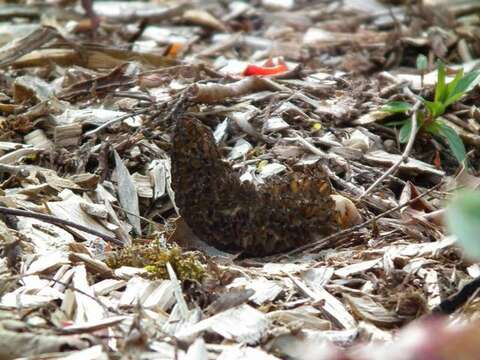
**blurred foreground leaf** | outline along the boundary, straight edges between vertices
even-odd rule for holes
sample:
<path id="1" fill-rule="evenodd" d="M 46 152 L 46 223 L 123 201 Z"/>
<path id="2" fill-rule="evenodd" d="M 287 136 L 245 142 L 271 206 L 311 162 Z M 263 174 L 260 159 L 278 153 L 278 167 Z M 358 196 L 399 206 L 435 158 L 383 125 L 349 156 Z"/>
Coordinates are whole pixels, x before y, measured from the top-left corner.
<path id="1" fill-rule="evenodd" d="M 465 253 L 472 258 L 480 258 L 480 192 L 472 191 L 461 191 L 458 195 L 451 203 L 447 210 L 447 223 L 450 230 L 453 234 L 457 236 L 460 243 L 465 250 Z"/>

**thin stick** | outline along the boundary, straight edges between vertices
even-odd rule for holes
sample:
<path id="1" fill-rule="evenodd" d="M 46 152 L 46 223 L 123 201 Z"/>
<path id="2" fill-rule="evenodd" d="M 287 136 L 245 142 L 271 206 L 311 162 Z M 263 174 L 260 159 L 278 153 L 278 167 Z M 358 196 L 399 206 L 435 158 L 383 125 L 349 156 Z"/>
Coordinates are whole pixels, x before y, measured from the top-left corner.
<path id="1" fill-rule="evenodd" d="M 297 142 L 298 142 L 305 148 L 314 154 L 325 158 L 328 158 L 328 154 L 312 145 L 312 144 L 305 139 L 298 135 L 294 138 Z"/>
<path id="2" fill-rule="evenodd" d="M 9 208 L 0 206 L 0 213 L 17 216 L 21 216 L 25 217 L 34 218 L 50 223 L 58 225 L 62 225 L 78 229 L 79 230 L 99 237 L 106 241 L 113 243 L 120 246 L 124 246 L 124 243 L 118 239 L 102 233 L 93 229 L 87 227 L 67 220 L 61 219 L 50 215 L 29 211 L 18 209 Z"/>
<path id="3" fill-rule="evenodd" d="M 132 117 L 136 116 L 152 111 L 152 107 L 149 107 L 142 109 L 134 111 L 134 112 L 123 115 L 120 116 L 113 119 L 90 131 L 86 132 L 83 136 L 87 137 L 95 134 L 109 127 L 114 124 Z"/>
<path id="4" fill-rule="evenodd" d="M 158 223 L 152 220 L 146 218 L 142 216 L 135 214 L 132 212 L 125 210 L 123 207 L 112 204 L 110 204 L 112 207 L 122 211 L 129 215 L 131 215 L 140 219 L 152 225 L 157 225 Z"/>
<path id="5" fill-rule="evenodd" d="M 330 153 L 326 153 L 321 150 L 317 148 L 305 139 L 299 136 L 297 136 L 293 139 L 297 141 L 305 148 L 314 154 L 322 157 L 328 159 L 332 159 L 336 161 L 339 165 L 343 166 L 347 164 L 345 160 L 339 156 Z M 327 167 L 322 167 L 331 180 L 339 184 L 344 188 L 349 190 L 355 197 L 363 191 L 352 184 L 342 179 L 333 172 Z M 372 196 L 371 201 L 371 205 L 381 211 L 385 211 L 391 204 L 385 200 L 377 196 Z"/>
<path id="6" fill-rule="evenodd" d="M 357 200 L 357 202 L 365 198 L 368 194 L 372 192 L 374 188 L 378 186 L 383 180 L 395 172 L 399 167 L 402 163 L 407 161 L 410 155 L 414 142 L 417 130 L 417 111 L 422 102 L 417 101 L 412 109 L 412 113 L 411 120 L 412 118 L 411 129 L 409 139 L 402 155 L 398 161 L 396 162 L 371 185 Z"/>
<path id="7" fill-rule="evenodd" d="M 413 203 L 426 196 L 432 192 L 442 184 L 442 181 L 436 185 L 422 193 L 418 195 L 418 196 L 398 205 L 397 206 L 382 213 L 362 223 L 348 228 L 340 231 L 334 234 L 330 235 L 312 243 L 304 245 L 293 250 L 287 253 L 286 255 L 292 255 L 307 250 L 314 251 L 320 245 L 322 246 L 326 243 L 330 242 L 335 239 L 340 238 L 346 235 L 350 234 L 367 226 L 390 214 L 403 208 Z"/>

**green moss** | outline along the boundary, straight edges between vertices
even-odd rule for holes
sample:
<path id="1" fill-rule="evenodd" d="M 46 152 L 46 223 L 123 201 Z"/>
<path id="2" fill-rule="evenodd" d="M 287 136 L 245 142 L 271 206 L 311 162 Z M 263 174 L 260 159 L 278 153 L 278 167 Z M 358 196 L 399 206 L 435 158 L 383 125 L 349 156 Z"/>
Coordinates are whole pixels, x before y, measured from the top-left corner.
<path id="1" fill-rule="evenodd" d="M 107 259 L 106 264 L 114 269 L 124 266 L 143 268 L 148 272 L 147 278 L 158 279 L 169 279 L 166 267 L 167 262 L 171 264 L 176 274 L 181 281 L 186 280 L 192 280 L 201 281 L 205 273 L 205 269 L 197 254 L 191 253 L 184 253 L 180 247 L 174 246 L 165 248 L 160 246 L 157 241 L 149 244 L 133 245 L 117 252 Z"/>

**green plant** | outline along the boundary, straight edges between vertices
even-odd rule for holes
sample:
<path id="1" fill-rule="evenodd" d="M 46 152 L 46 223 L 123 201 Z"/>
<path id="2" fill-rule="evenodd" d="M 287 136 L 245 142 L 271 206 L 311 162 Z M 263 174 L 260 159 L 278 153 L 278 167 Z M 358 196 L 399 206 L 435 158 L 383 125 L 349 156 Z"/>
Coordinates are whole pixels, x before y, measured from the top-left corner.
<path id="1" fill-rule="evenodd" d="M 446 72 L 445 65 L 440 62 L 438 66 L 437 82 L 433 101 L 427 100 L 420 96 L 417 96 L 418 100 L 423 104 L 423 108 L 417 109 L 417 131 L 423 131 L 437 137 L 443 137 L 446 141 L 456 159 L 461 163 L 466 160 L 466 154 L 465 147 L 462 140 L 454 129 L 448 125 L 442 117 L 448 107 L 457 101 L 464 95 L 474 88 L 480 80 L 480 72 L 475 71 L 465 74 L 463 69 L 459 70 L 452 81 L 446 84 Z M 405 114 L 412 110 L 412 104 L 400 101 L 395 101 L 387 103 L 381 110 L 394 114 L 402 113 Z M 389 124 L 396 126 L 400 125 L 399 138 L 400 143 L 407 143 L 411 132 L 412 122 L 411 118 L 404 118 L 401 121 Z M 418 67 L 424 68 L 424 59 L 417 59 Z"/>
<path id="2" fill-rule="evenodd" d="M 416 66 L 419 71 L 420 71 L 421 75 L 421 85 L 423 88 L 424 81 L 424 77 L 425 73 L 428 68 L 428 59 L 425 55 L 421 54 L 417 56 L 416 62 Z"/>
<path id="3" fill-rule="evenodd" d="M 109 267 L 116 269 L 122 266 L 126 266 L 142 268 L 148 272 L 142 276 L 154 279 L 169 279 L 166 263 L 170 263 L 175 271 L 180 280 L 192 280 L 201 281 L 205 273 L 205 269 L 198 255 L 194 253 L 185 253 L 179 246 L 162 247 L 157 240 L 150 243 L 144 244 L 136 244 L 122 249 L 116 252 L 106 259 L 106 262 Z"/>
<path id="4" fill-rule="evenodd" d="M 460 192 L 457 196 L 450 204 L 447 209 L 446 216 L 446 221 L 449 229 L 452 234 L 456 235 L 461 246 L 465 249 L 465 253 L 471 258 L 480 259 L 480 240 L 478 235 L 480 232 L 480 191 L 465 190 Z"/>

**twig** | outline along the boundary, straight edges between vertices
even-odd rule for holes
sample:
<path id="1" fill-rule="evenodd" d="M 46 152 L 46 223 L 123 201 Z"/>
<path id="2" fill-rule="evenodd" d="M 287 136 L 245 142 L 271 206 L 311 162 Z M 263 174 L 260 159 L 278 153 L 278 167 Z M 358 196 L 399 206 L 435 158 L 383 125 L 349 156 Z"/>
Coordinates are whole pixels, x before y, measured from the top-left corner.
<path id="1" fill-rule="evenodd" d="M 294 139 L 300 143 L 303 147 L 311 152 L 316 155 L 326 158 L 328 158 L 328 154 L 312 145 L 312 144 L 305 139 L 298 135 L 294 138 Z"/>
<path id="2" fill-rule="evenodd" d="M 198 103 L 216 103 L 221 102 L 228 98 L 237 97 L 248 94 L 267 90 L 274 91 L 288 91 L 289 89 L 276 83 L 270 79 L 253 76 L 251 76 L 235 82 L 227 84 L 210 83 L 206 84 L 195 84 L 191 86 L 192 95 L 190 99 L 191 100 Z"/>
<path id="3" fill-rule="evenodd" d="M 152 225 L 157 225 L 159 224 L 154 221 L 149 219 L 142 216 L 126 210 L 123 207 L 112 204 L 109 204 L 114 208 L 120 210 L 130 215 L 138 218 Z"/>
<path id="4" fill-rule="evenodd" d="M 0 213 L 17 216 L 21 216 L 25 217 L 34 218 L 50 223 L 58 225 L 62 225 L 78 229 L 79 230 L 99 237 L 106 241 L 113 243 L 120 246 L 124 246 L 124 243 L 118 239 L 102 233 L 93 229 L 87 227 L 67 220 L 61 219 L 50 215 L 29 211 L 18 209 L 9 208 L 0 206 Z"/>
<path id="5" fill-rule="evenodd" d="M 367 226 L 390 214 L 403 208 L 413 203 L 426 196 L 432 192 L 442 184 L 442 181 L 436 185 L 415 197 L 388 210 L 362 223 L 348 228 L 318 240 L 312 243 L 304 245 L 293 250 L 287 253 L 286 256 L 291 255 L 308 250 L 311 252 L 317 249 L 318 246 L 323 247 L 327 243 L 338 238 L 344 237 L 346 235 L 350 234 Z"/>
<path id="6" fill-rule="evenodd" d="M 354 196 L 358 196 L 362 191 L 359 187 L 355 186 L 352 182 L 347 181 L 343 179 L 334 172 L 327 166 L 322 165 L 322 168 L 324 171 L 333 182 L 339 185 L 344 189 L 348 191 Z M 378 197 L 380 196 L 372 195 L 367 202 L 368 204 L 379 211 L 385 211 L 390 208 L 393 204 L 389 201 L 385 199 Z"/>
<path id="7" fill-rule="evenodd" d="M 126 114 L 115 118 L 90 131 L 85 133 L 84 136 L 86 137 L 91 136 L 107 128 L 116 123 L 138 115 L 139 115 L 152 111 L 152 107 L 148 107 L 143 109 L 137 110 L 131 113 Z"/>
<path id="8" fill-rule="evenodd" d="M 178 116 L 179 114 L 183 114 L 185 113 L 185 109 L 188 105 L 188 102 L 191 91 L 192 91 L 190 86 L 177 95 L 178 97 L 173 104 L 173 105 L 167 114 L 163 117 L 162 121 L 167 122 L 171 119 L 175 119 L 175 116 Z"/>
<path id="9" fill-rule="evenodd" d="M 20 39 L 13 41 L 2 48 L 0 59 L 0 67 L 3 68 L 8 66 L 18 59 L 56 38 L 62 37 L 55 28 L 48 26 L 44 26 Z"/>
<path id="10" fill-rule="evenodd" d="M 300 143 L 304 148 L 308 150 L 314 154 L 326 159 L 333 160 L 340 166 L 349 166 L 345 159 L 337 155 L 330 153 L 323 152 L 322 150 L 317 148 L 305 139 L 300 136 L 297 136 L 293 139 Z M 351 192 L 354 196 L 358 196 L 362 191 L 362 190 L 351 183 L 346 181 L 342 179 L 327 167 L 323 167 L 328 177 L 341 186 Z M 385 211 L 391 204 L 387 201 L 377 196 L 372 196 L 371 201 L 371 205 L 381 211 Z"/>
<path id="11" fill-rule="evenodd" d="M 417 111 L 422 102 L 417 101 L 411 111 L 412 111 L 411 120 L 412 118 L 410 135 L 406 146 L 402 155 L 399 160 L 395 163 L 366 190 L 357 200 L 357 202 L 365 198 L 368 194 L 372 192 L 374 188 L 378 186 L 383 180 L 395 172 L 399 167 L 402 163 L 407 161 L 410 155 L 414 142 L 417 130 Z"/>

